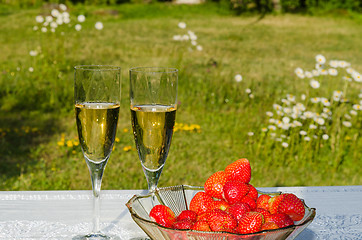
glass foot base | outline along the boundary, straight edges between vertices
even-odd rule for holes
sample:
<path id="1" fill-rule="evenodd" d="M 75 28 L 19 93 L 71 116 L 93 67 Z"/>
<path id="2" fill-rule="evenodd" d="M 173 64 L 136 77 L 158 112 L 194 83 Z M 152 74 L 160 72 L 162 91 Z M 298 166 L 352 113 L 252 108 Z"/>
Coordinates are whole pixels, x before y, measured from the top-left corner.
<path id="1" fill-rule="evenodd" d="M 73 240 L 121 240 L 120 237 L 112 235 L 106 235 L 102 233 L 91 233 L 89 234 L 80 236 L 76 236 L 71 239 Z"/>

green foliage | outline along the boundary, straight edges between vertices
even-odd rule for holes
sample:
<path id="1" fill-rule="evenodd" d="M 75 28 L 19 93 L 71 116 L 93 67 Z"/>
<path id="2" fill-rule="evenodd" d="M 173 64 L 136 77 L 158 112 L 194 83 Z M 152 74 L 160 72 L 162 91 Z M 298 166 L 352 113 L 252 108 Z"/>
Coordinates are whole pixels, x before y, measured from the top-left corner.
<path id="1" fill-rule="evenodd" d="M 130 124 L 128 68 L 138 66 L 166 66 L 179 68 L 178 110 L 176 120 L 178 124 L 172 142 L 170 153 L 160 180 L 160 186 L 183 184 L 201 185 L 210 174 L 225 167 L 229 163 L 241 157 L 247 157 L 251 162 L 253 171 L 252 182 L 255 186 L 336 185 L 362 184 L 361 173 L 361 111 L 351 112 L 353 105 L 359 103 L 361 84 L 342 80 L 348 68 L 338 68 L 338 75 L 314 76 L 321 86 L 316 89 L 310 88 L 310 78 L 298 78 L 293 71 L 298 67 L 310 72 L 315 69 L 315 56 L 320 53 L 328 59 L 323 68 L 330 69 L 329 60 L 346 60 L 356 72 L 361 72 L 362 61 L 356 50 L 362 49 L 360 23 L 352 19 L 340 17 L 320 17 L 293 15 L 267 15 L 256 23 L 257 16 L 237 17 L 224 10 L 217 9 L 218 3 L 193 6 L 154 3 L 149 5 L 137 4 L 128 4 L 101 7 L 80 5 L 68 6 L 70 23 L 58 25 L 52 33 L 49 23 L 45 33 L 41 29 L 45 24 L 35 22 L 36 15 L 49 16 L 52 9 L 35 8 L 19 10 L 15 8 L 8 8 L 7 14 L 0 15 L 2 53 L 0 59 L 0 153 L 2 157 L 0 165 L 0 190 L 91 189 L 89 174 L 78 143 L 73 108 L 73 66 L 84 64 L 103 64 L 118 65 L 122 67 L 122 102 L 116 143 L 104 176 L 103 189 L 133 189 L 146 188 L 146 183 L 135 148 Z M 325 119 L 324 128 L 312 129 L 308 128 L 314 119 L 306 119 L 301 128 L 280 129 L 275 122 L 283 119 L 273 107 L 273 103 L 287 109 L 287 94 L 295 95 L 296 101 L 288 104 L 302 103 L 310 111 L 321 114 L 324 107 L 310 103 L 312 97 L 326 98 L 330 101 L 331 119 Z M 331 96 L 335 90 L 340 90 L 349 101 L 332 103 Z M 275 131 L 268 128 L 271 123 L 266 111 L 273 112 Z M 100 31 L 95 28 L 95 22 L 102 22 L 104 27 Z M 300 133 L 302 129 L 310 136 L 309 142 Z M 85 21 L 80 23 L 77 17 L 81 14 L 85 16 Z M 242 81 L 237 82 L 235 78 L 237 74 L 242 75 Z M 178 28 L 179 22 L 185 22 L 186 28 Z M 82 25 L 79 32 L 74 27 L 78 24 Z M 329 138 L 325 140 L 323 134 L 328 134 Z M 301 99 L 303 93 L 308 97 Z"/>

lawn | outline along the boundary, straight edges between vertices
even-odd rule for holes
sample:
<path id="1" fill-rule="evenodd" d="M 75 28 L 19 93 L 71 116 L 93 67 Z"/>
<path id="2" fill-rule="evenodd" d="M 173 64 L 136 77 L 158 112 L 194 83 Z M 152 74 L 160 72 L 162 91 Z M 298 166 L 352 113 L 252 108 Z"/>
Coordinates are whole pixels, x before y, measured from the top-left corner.
<path id="1" fill-rule="evenodd" d="M 0 20 L 0 71 L 0 190 L 70 190 L 91 188 L 89 174 L 77 140 L 73 102 L 73 66 L 84 64 L 108 64 L 122 66 L 122 103 L 115 146 L 104 175 L 102 189 L 141 189 L 147 186 L 135 148 L 130 122 L 128 69 L 137 66 L 166 66 L 179 68 L 179 81 L 177 122 L 169 156 L 158 186 L 167 186 L 181 184 L 200 185 L 215 171 L 222 170 L 230 163 L 242 157 L 249 158 L 252 168 L 252 184 L 258 187 L 337 185 L 362 185 L 361 167 L 362 87 L 361 78 L 362 66 L 361 15 L 339 16 L 267 15 L 260 20 L 258 15 L 235 16 L 227 8 L 210 3 L 203 5 L 192 6 L 163 4 L 127 4 L 109 7 L 68 6 L 69 23 L 59 25 L 51 32 L 50 22 L 42 31 L 43 23 L 36 23 L 36 16 L 49 16 L 53 8 L 14 9 L 1 5 Z M 78 15 L 85 15 L 85 22 L 78 22 Z M 103 26 L 99 31 L 95 27 L 96 22 L 101 22 Z M 80 31 L 76 31 L 76 24 L 80 25 Z"/>

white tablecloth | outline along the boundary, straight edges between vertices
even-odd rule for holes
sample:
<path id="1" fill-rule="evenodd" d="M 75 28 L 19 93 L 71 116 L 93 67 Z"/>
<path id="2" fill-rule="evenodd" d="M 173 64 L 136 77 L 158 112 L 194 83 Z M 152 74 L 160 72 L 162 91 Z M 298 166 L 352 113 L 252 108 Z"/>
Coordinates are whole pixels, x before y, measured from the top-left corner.
<path id="1" fill-rule="evenodd" d="M 20 191 L 16 192 L 0 191 L 0 239 L 71 239 L 73 236 L 90 232 L 92 224 L 92 200 L 91 191 Z M 362 240 L 362 186 L 339 186 L 337 187 L 291 187 L 269 188 L 260 188 L 261 191 L 270 192 L 280 191 L 294 193 L 305 200 L 307 205 L 317 209 L 317 215 L 309 227 L 296 238 L 300 240 L 328 240 L 339 239 Z M 142 230 L 134 223 L 125 204 L 134 194 L 146 194 L 146 191 L 138 190 L 103 190 L 101 194 L 101 228 L 104 232 L 116 235 L 125 240 L 131 240 L 142 239 L 146 237 Z"/>

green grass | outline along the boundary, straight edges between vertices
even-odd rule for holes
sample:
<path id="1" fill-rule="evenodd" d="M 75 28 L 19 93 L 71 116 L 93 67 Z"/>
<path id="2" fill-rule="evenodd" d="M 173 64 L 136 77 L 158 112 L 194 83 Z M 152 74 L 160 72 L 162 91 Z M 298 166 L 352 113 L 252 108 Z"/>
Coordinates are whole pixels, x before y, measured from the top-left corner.
<path id="1" fill-rule="evenodd" d="M 74 6 L 69 9 L 72 27 L 62 25 L 53 33 L 32 30 L 37 15 L 49 13 L 50 9 L 31 9 L 27 10 L 9 9 L 0 15 L 0 43 L 2 50 L 0 57 L 0 181 L 0 190 L 90 189 L 91 185 L 88 171 L 79 146 L 72 146 L 77 138 L 73 106 L 73 66 L 83 64 L 111 64 L 122 66 L 122 102 L 117 142 L 105 172 L 102 189 L 139 189 L 147 186 L 135 149 L 130 123 L 128 69 L 135 66 L 166 66 L 180 68 L 177 123 L 196 124 L 202 128 L 200 132 L 185 129 L 174 133 L 170 153 L 158 185 L 165 186 L 181 184 L 200 185 L 215 171 L 222 170 L 230 163 L 242 157 L 247 157 L 252 165 L 252 182 L 255 186 L 344 185 L 362 184 L 361 167 L 361 111 L 355 116 L 350 114 L 352 127 L 348 128 L 342 124 L 353 103 L 358 103 L 362 83 L 342 81 L 343 71 L 336 77 L 317 77 L 322 86 L 316 90 L 310 89 L 308 79 L 299 79 L 293 72 L 298 67 L 311 71 L 315 66 L 315 55 L 322 54 L 329 60 L 335 59 L 348 61 L 356 71 L 362 72 L 362 61 L 359 52 L 362 48 L 360 37 L 362 33 L 360 17 L 319 17 L 296 15 L 268 15 L 259 21 L 257 16 L 234 16 L 226 9 L 214 4 L 194 6 L 179 6 L 167 4 L 137 5 L 127 4 L 114 7 L 94 7 Z M 286 131 L 276 130 L 277 139 L 281 134 L 290 138 L 280 139 L 290 145 L 284 149 L 279 142 L 270 136 L 272 131 L 265 133 L 261 129 L 269 125 L 266 111 L 273 111 L 273 103 L 279 103 L 288 94 L 294 94 L 299 102 L 301 93 L 312 97 L 330 97 L 334 90 L 343 90 L 350 103 L 333 104 L 329 107 L 333 113 L 333 118 L 325 123 L 326 130 L 308 131 L 313 140 L 306 142 L 299 136 L 299 128 Z M 188 29 L 198 36 L 197 42 L 203 47 L 203 51 L 191 50 L 190 42 L 173 41 L 172 36 L 186 34 Z M 87 17 L 80 32 L 74 30 L 77 14 L 83 14 Z M 94 28 L 95 21 L 103 21 L 104 29 L 99 31 Z M 315 111 L 322 111 L 309 102 L 303 101 L 306 107 Z M 243 81 L 238 83 L 233 79 L 236 74 L 243 75 Z M 187 24 L 186 30 L 176 27 L 181 20 Z M 329 141 L 322 141 L 320 133 L 328 133 Z M 34 57 L 29 55 L 29 50 L 38 50 L 38 55 Z M 250 89 L 255 98 L 248 97 L 245 89 Z M 123 151 L 128 146 L 132 147 L 130 151 Z M 306 120 L 304 127 L 309 125 Z"/>

